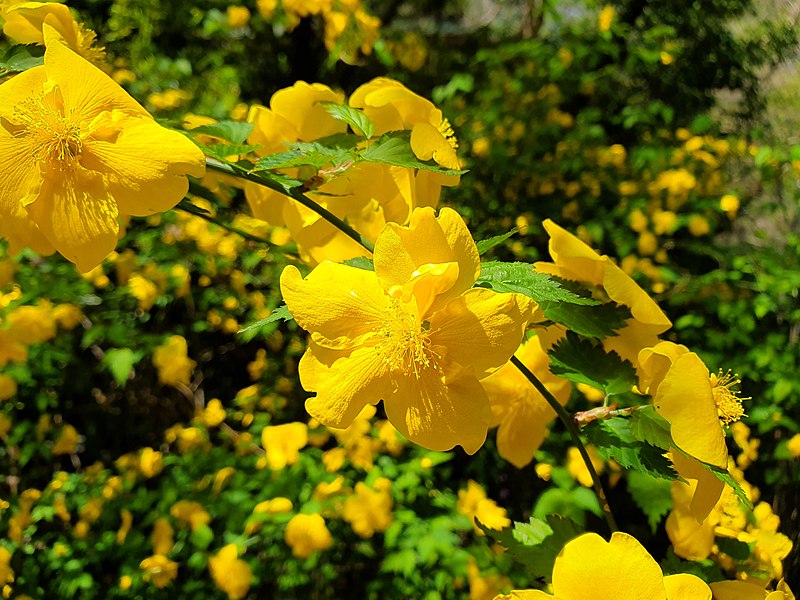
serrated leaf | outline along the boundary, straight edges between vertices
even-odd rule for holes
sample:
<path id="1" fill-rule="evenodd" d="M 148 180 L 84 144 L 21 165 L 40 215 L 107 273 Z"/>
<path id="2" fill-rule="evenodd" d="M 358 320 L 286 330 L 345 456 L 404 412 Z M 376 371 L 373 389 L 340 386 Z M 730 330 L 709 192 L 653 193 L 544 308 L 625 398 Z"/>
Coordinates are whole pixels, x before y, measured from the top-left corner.
<path id="1" fill-rule="evenodd" d="M 563 325 L 568 329 L 582 336 L 600 339 L 615 335 L 615 331 L 624 327 L 631 315 L 628 308 L 614 303 L 608 303 L 597 306 L 581 306 L 560 302 L 553 302 L 549 301 L 539 303 L 541 309 L 545 316 L 550 320 Z"/>
<path id="2" fill-rule="evenodd" d="M 553 531 L 551 527 L 545 521 L 531 516 L 528 523 L 518 522 L 513 522 L 513 534 L 516 540 L 527 546 L 532 546 L 537 545 L 544 541 L 548 536 L 552 535 Z"/>
<path id="3" fill-rule="evenodd" d="M 411 148 L 409 131 L 384 135 L 359 154 L 362 161 L 373 162 L 402 167 L 429 170 L 452 175 L 461 175 L 467 171 L 445 169 L 432 161 L 423 162 L 418 159 Z"/>
<path id="4" fill-rule="evenodd" d="M 21 72 L 34 67 L 44 64 L 44 55 L 45 47 L 41 45 L 31 44 L 26 45 L 13 45 L 6 51 L 0 61 L 0 70 L 12 72 Z"/>
<path id="5" fill-rule="evenodd" d="M 551 362 L 550 367 L 551 372 L 577 383 L 584 383 L 602 390 L 608 395 L 624 393 L 630 391 L 636 381 L 636 371 L 629 361 L 621 359 L 618 354 L 605 352 L 601 345 L 580 337 L 569 331 L 566 337 L 557 343 L 549 352 Z"/>
<path id="6" fill-rule="evenodd" d="M 681 480 L 670 462 L 664 455 L 664 451 L 637 440 L 633 436 L 630 431 L 630 424 L 627 418 L 616 417 L 592 423 L 582 429 L 582 433 L 595 445 L 599 454 L 607 460 L 616 460 L 624 469 L 632 469 L 657 479 L 676 480 Z"/>
<path id="7" fill-rule="evenodd" d="M 481 263 L 481 273 L 475 285 L 490 288 L 499 292 L 514 292 L 523 294 L 537 301 L 540 305 L 545 302 L 566 303 L 589 306 L 600 305 L 599 301 L 593 299 L 587 295 L 581 295 L 568 289 L 560 282 L 549 275 L 535 271 L 529 263 L 513 262 L 488 261 Z"/>
<path id="8" fill-rule="evenodd" d="M 671 510 L 673 504 L 670 481 L 661 479 L 655 479 L 646 474 L 636 471 L 630 471 L 627 475 L 627 488 L 633 500 L 646 516 L 651 529 L 654 535 L 663 517 Z"/>
<path id="9" fill-rule="evenodd" d="M 282 169 L 299 166 L 311 166 L 318 170 L 328 164 L 340 164 L 353 159 L 353 154 L 349 149 L 329 148 L 318 143 L 292 143 L 288 151 L 263 157 L 257 161 L 253 171 Z"/>
<path id="10" fill-rule="evenodd" d="M 732 488 L 733 491 L 742 503 L 750 510 L 754 510 L 754 505 L 747 496 L 744 490 L 741 486 L 728 471 L 719 467 L 705 463 L 701 461 L 697 461 L 704 467 L 711 472 L 721 481 Z"/>
<path id="11" fill-rule="evenodd" d="M 500 245 L 519 231 L 517 227 L 504 234 L 499 235 L 483 240 L 477 241 L 476 244 L 479 255 L 483 255 L 489 250 Z"/>
<path id="12" fill-rule="evenodd" d="M 204 152 L 208 155 L 223 161 L 230 157 L 250 153 L 260 148 L 260 145 L 232 144 L 213 144 L 205 146 L 201 146 Z"/>
<path id="13" fill-rule="evenodd" d="M 285 304 L 283 304 L 275 309 L 268 317 L 259 320 L 247 325 L 236 333 L 239 334 L 243 334 L 260 328 L 267 324 L 272 323 L 281 319 L 286 322 L 294 320 L 294 318 Z"/>
<path id="14" fill-rule="evenodd" d="M 633 412 L 629 418 L 631 434 L 638 440 L 645 442 L 651 445 L 665 450 L 669 450 L 673 443 L 670 431 L 670 426 L 669 422 L 658 414 L 653 406 L 645 406 Z"/>
<path id="15" fill-rule="evenodd" d="M 567 542 L 584 532 L 576 523 L 559 515 L 548 515 L 545 522 L 532 518 L 528 524 L 522 523 L 516 523 L 499 531 L 489 529 L 478 523 L 479 527 L 491 538 L 507 548 L 509 556 L 525 568 L 526 572 L 531 576 L 540 580 L 551 581 L 554 561 Z M 527 545 L 523 540 L 536 540 L 545 529 L 537 521 L 544 524 L 551 532 L 534 545 Z M 531 533 L 538 530 L 540 535 L 531 535 Z"/>
<path id="16" fill-rule="evenodd" d="M 343 261 L 343 264 L 357 268 L 370 271 L 374 271 L 374 265 L 373 260 L 366 257 L 356 257 Z"/>
<path id="17" fill-rule="evenodd" d="M 187 132 L 189 135 L 202 134 L 220 138 L 233 144 L 243 144 L 253 129 L 253 124 L 246 122 L 229 120 L 225 120 L 214 123 L 197 127 L 192 129 Z"/>
<path id="18" fill-rule="evenodd" d="M 142 358 L 143 353 L 134 351 L 127 348 L 115 348 L 106 351 L 101 363 L 110 371 L 117 384 L 121 387 L 126 384 L 135 364 Z"/>
<path id="19" fill-rule="evenodd" d="M 347 124 L 357 133 L 367 138 L 371 138 L 374 134 L 375 126 L 363 111 L 344 104 L 339 104 L 331 102 L 320 102 L 332 117 Z"/>

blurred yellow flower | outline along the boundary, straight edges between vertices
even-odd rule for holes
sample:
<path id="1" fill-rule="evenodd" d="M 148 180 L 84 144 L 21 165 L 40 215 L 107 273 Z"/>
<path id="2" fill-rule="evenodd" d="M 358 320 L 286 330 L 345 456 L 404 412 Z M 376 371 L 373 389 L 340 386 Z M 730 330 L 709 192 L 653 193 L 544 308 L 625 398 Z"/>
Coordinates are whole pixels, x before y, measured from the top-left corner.
<path id="1" fill-rule="evenodd" d="M 12 554 L 7 548 L 0 546 L 0 586 L 5 585 L 14 581 L 14 572 L 10 565 Z"/>
<path id="2" fill-rule="evenodd" d="M 172 581 L 177 578 L 178 564 L 162 555 L 155 555 L 142 560 L 139 567 L 144 571 L 143 576 L 144 580 L 150 582 L 157 588 L 164 588 Z"/>
<path id="3" fill-rule="evenodd" d="M 209 400 L 206 406 L 203 410 L 202 416 L 203 422 L 207 428 L 212 428 L 219 426 L 226 418 L 226 412 L 220 400 L 214 397 L 213 399 Z"/>
<path id="4" fill-rule="evenodd" d="M 299 451 L 308 444 L 308 426 L 304 423 L 296 422 L 275 426 L 265 427 L 262 432 L 262 445 L 266 451 L 266 459 L 271 470 L 279 470 L 289 465 L 295 464 L 299 459 Z"/>
<path id="5" fill-rule="evenodd" d="M 170 515 L 184 523 L 189 525 L 192 530 L 196 530 L 199 526 L 207 525 L 211 522 L 211 518 L 207 511 L 198 502 L 184 500 L 180 500 L 172 505 L 170 509 Z"/>
<path id="6" fill-rule="evenodd" d="M 230 600 L 240 600 L 247 595 L 253 577 L 250 565 L 246 562 L 238 558 L 238 547 L 234 544 L 228 544 L 222 548 L 213 556 L 209 558 L 208 566 L 213 580 L 219 589 L 226 593 Z"/>
<path id="7" fill-rule="evenodd" d="M 139 469 L 144 477 L 149 478 L 156 476 L 163 470 L 163 457 L 161 452 L 149 447 L 146 447 L 141 450 L 139 457 Z"/>
<path id="8" fill-rule="evenodd" d="M 374 272 L 329 262 L 320 264 L 304 279 L 295 267 L 287 267 L 280 278 L 283 297 L 299 325 L 311 333 L 311 342 L 298 367 L 304 388 L 317 394 L 305 402 L 308 413 L 326 426 L 347 428 L 365 406 L 383 400 L 388 420 L 407 438 L 429 449 L 446 450 L 457 444 L 472 454 L 483 444 L 491 416 L 488 398 L 477 380 L 502 366 L 518 346 L 534 303 L 518 294 L 498 294 L 486 289 L 471 289 L 481 268 L 475 244 L 461 217 L 452 209 L 443 209 L 437 218 L 430 207 L 414 211 L 409 228 L 388 224 L 375 243 Z"/>
<path id="9" fill-rule="evenodd" d="M 157 368 L 159 382 L 166 385 L 178 386 L 182 385 L 189 386 L 191 375 L 196 365 L 195 361 L 187 357 L 188 347 L 186 340 L 182 336 L 174 335 L 168 338 L 160 345 L 155 348 L 152 358 L 153 365 Z"/>
<path id="10" fill-rule="evenodd" d="M 227 12 L 226 10 L 228 27 L 234 29 L 246 27 L 250 19 L 251 15 L 249 9 L 246 7 L 238 5 L 232 5 L 227 7 Z"/>
<path id="11" fill-rule="evenodd" d="M 293 507 L 292 501 L 284 497 L 277 497 L 269 500 L 258 503 L 253 510 L 253 514 L 270 514 L 270 515 L 286 513 L 291 511 Z"/>
<path id="12" fill-rule="evenodd" d="M 725 211 L 729 218 L 733 219 L 736 215 L 739 209 L 740 205 L 740 201 L 738 197 L 734 195 L 730 194 L 726 194 L 721 197 L 719 205 L 721 210 Z"/>
<path id="13" fill-rule="evenodd" d="M 476 518 L 481 524 L 490 529 L 500 530 L 510 525 L 511 521 L 507 518 L 505 509 L 498 506 L 494 500 L 489 499 L 481 486 L 473 480 L 469 480 L 466 489 L 459 490 L 458 495 L 457 510 L 468 518 L 475 532 L 479 535 L 485 535 L 475 522 Z"/>
<path id="14" fill-rule="evenodd" d="M 182 199 L 188 188 L 187 175 L 201 176 L 205 169 L 203 154 L 188 138 L 159 126 L 143 108 L 105 74 L 55 39 L 47 43 L 43 66 L 33 67 L 0 85 L 0 220 L 13 219 L 23 209 L 51 245 L 84 272 L 96 267 L 114 248 L 117 242 L 120 215 L 144 216 L 169 209 Z"/>
<path id="15" fill-rule="evenodd" d="M 138 309 L 144 311 L 148 311 L 153 305 L 158 296 L 158 289 L 155 284 L 139 274 L 134 274 L 128 279 L 127 286 L 130 293 L 138 302 Z"/>
<path id="16" fill-rule="evenodd" d="M 342 511 L 342 518 L 349 523 L 356 534 L 363 538 L 370 538 L 377 532 L 386 531 L 393 521 L 392 512 L 393 500 L 389 490 L 391 483 L 378 489 L 369 488 L 364 482 L 358 482 L 355 487 L 354 494 L 346 499 Z"/>
<path id="17" fill-rule="evenodd" d="M 72 425 L 66 424 L 62 429 L 53 447 L 52 451 L 54 455 L 61 455 L 74 454 L 77 450 L 80 437 L 77 431 Z"/>
<path id="18" fill-rule="evenodd" d="M 318 514 L 299 514 L 292 517 L 285 529 L 285 541 L 292 550 L 293 555 L 298 558 L 306 558 L 315 552 L 330 548 L 333 544 L 333 539 L 322 517 Z"/>
<path id="19" fill-rule="evenodd" d="M 116 534 L 116 540 L 117 544 L 123 544 L 125 541 L 131 529 L 133 522 L 133 514 L 127 509 L 122 509 L 120 512 L 121 525 Z"/>
<path id="20" fill-rule="evenodd" d="M 0 374 L 0 402 L 8 400 L 16 396 L 17 392 L 17 384 L 16 380 L 4 374 Z"/>
<path id="21" fill-rule="evenodd" d="M 153 525 L 153 530 L 150 539 L 153 549 L 154 555 L 168 555 L 174 546 L 174 531 L 168 520 L 164 517 L 156 519 Z"/>
<path id="22" fill-rule="evenodd" d="M 605 32 L 609 31 L 616 15 L 616 12 L 614 7 L 610 5 L 606 5 L 602 9 L 598 18 L 598 28 L 600 32 Z"/>

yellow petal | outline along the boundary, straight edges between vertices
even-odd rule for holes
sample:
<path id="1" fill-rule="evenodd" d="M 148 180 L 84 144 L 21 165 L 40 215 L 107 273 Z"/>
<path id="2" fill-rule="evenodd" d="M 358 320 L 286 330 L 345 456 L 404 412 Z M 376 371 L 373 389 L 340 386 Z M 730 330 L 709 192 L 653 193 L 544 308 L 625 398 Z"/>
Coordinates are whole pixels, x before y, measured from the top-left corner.
<path id="1" fill-rule="evenodd" d="M 481 378 L 506 363 L 518 347 L 532 312 L 534 302 L 520 294 L 500 294 L 487 289 L 475 288 L 448 302 L 444 307 L 429 317 L 432 344 L 446 349 L 448 359 L 464 367 L 471 368 L 477 377 Z"/>
<path id="2" fill-rule="evenodd" d="M 617 532 L 612 535 L 610 543 L 594 533 L 584 534 L 568 543 L 556 559 L 553 572 L 553 585 L 555 596 L 561 600 L 664 600 L 665 594 L 662 572 L 657 563 L 637 540 L 628 534 Z"/>
<path id="3" fill-rule="evenodd" d="M 428 123 L 418 123 L 413 126 L 410 141 L 411 148 L 415 155 L 422 161 L 426 161 L 432 159 L 438 164 L 447 169 L 451 169 L 456 170 L 460 168 L 456 152 L 445 136 L 435 127 Z"/>
<path id="4" fill-rule="evenodd" d="M 151 119 L 150 114 L 108 76 L 99 69 L 59 42 L 54 40 L 48 43 L 44 58 L 46 71 L 49 79 L 57 83 L 63 96 L 65 105 L 68 109 L 77 111 L 76 118 L 90 121 L 105 111 L 119 110 L 128 115 Z"/>
<path id="5" fill-rule="evenodd" d="M 436 301 L 439 307 L 448 299 L 455 297 L 472 287 L 480 272 L 480 260 L 475 243 L 462 218 L 453 209 L 443 208 L 437 219 L 432 208 L 423 208 L 414 210 L 408 228 L 390 222 L 376 241 L 374 257 L 375 271 L 382 286 L 387 290 L 396 285 L 404 285 L 420 266 L 431 263 L 437 264 L 457 262 L 459 276 L 454 286 Z"/>
<path id="6" fill-rule="evenodd" d="M 298 140 L 309 141 L 346 131 L 348 125 L 332 118 L 321 102 L 343 103 L 344 99 L 343 94 L 332 91 L 328 86 L 318 83 L 309 84 L 299 80 L 293 86 L 280 90 L 273 95 L 270 101 L 271 110 L 293 124 L 297 130 Z"/>
<path id="7" fill-rule="evenodd" d="M 3 26 L 3 33 L 11 39 L 20 44 L 44 44 L 43 26 L 46 21 L 63 34 L 70 34 L 74 39 L 75 35 L 73 29 L 75 22 L 67 6 L 54 2 L 25 2 L 10 6 L 5 15 L 5 22 Z"/>
<path id="8" fill-rule="evenodd" d="M 493 600 L 541 600 L 554 599 L 555 597 L 539 590 L 514 590 L 509 594 L 499 595 Z"/>
<path id="9" fill-rule="evenodd" d="M 564 274 L 564 277 L 598 286 L 602 285 L 607 257 L 602 257 L 585 243 L 549 219 L 547 219 L 542 223 L 549 236 L 549 251 L 552 258 L 559 266 L 567 265 L 569 272 Z M 535 266 L 539 269 L 539 262 Z M 543 266 L 548 263 L 542 263 Z"/>
<path id="10" fill-rule="evenodd" d="M 677 358 L 659 386 L 654 401 L 655 409 L 671 424 L 671 434 L 676 446 L 698 460 L 727 469 L 727 449 L 711 388 L 708 369 L 699 357 L 694 353 L 687 353 Z"/>
<path id="11" fill-rule="evenodd" d="M 34 202 L 27 207 L 27 211 L 49 242 L 66 258 L 75 263 L 81 272 L 87 272 L 99 264 L 113 250 L 117 243 L 119 227 L 116 203 L 109 193 L 101 176 L 81 168 L 73 171 L 51 172 L 43 185 L 39 195 Z"/>
<path id="12" fill-rule="evenodd" d="M 416 302 L 417 315 L 426 315 L 438 297 L 450 291 L 458 279 L 458 264 L 454 262 L 449 263 L 421 265 L 412 275 L 409 281 L 403 286 L 402 295 L 403 300 L 407 302 L 413 298 Z"/>
<path id="13" fill-rule="evenodd" d="M 418 376 L 413 373 L 395 375 L 393 380 L 394 390 L 384 393 L 384 406 L 389 420 L 401 434 L 413 442 L 427 449 L 439 451 L 449 450 L 458 444 L 469 454 L 474 454 L 484 443 L 491 417 L 491 411 L 486 393 L 472 373 L 454 366 L 443 374 L 441 370 L 430 368 L 421 369 Z"/>
<path id="14" fill-rule="evenodd" d="M 705 560 L 710 554 L 715 542 L 715 534 L 713 525 L 699 522 L 689 510 L 679 510 L 675 509 L 668 515 L 665 526 L 667 533 L 672 544 L 676 555 L 687 560 L 700 561 Z M 676 482 L 681 486 L 686 487 L 682 482 Z"/>
<path id="15" fill-rule="evenodd" d="M 36 224 L 28 215 L 27 211 L 20 206 L 15 215 L 4 215 L 0 221 L 0 237 L 7 238 L 9 245 L 9 254 L 15 255 L 24 248 L 29 248 L 35 252 L 44 255 L 54 254 L 55 250 L 42 233 Z"/>
<path id="16" fill-rule="evenodd" d="M 118 204 L 120 213 L 135 216 L 145 216 L 170 209 L 182 200 L 188 190 L 186 175 L 201 177 L 205 171 L 205 158 L 197 146 L 180 133 L 166 129 L 150 119 L 132 118 L 123 118 L 114 122 L 115 131 L 111 139 L 93 138 L 86 141 L 80 161 L 83 166 L 107 175 L 110 190 Z"/>
<path id="17" fill-rule="evenodd" d="M 389 366 L 380 354 L 372 348 L 366 347 L 357 349 L 348 357 L 338 359 L 325 370 L 321 362 L 313 363 L 307 359 L 305 369 L 312 368 L 311 376 L 315 381 L 317 394 L 306 401 L 306 411 L 321 423 L 330 427 L 345 428 L 349 426 L 366 404 L 375 404 L 392 389 L 391 381 L 388 376 Z M 301 383 L 303 380 L 303 372 L 301 372 Z"/>
<path id="18" fill-rule="evenodd" d="M 746 581 L 721 581 L 712 583 L 711 582 L 710 587 L 713 593 L 714 600 L 765 600 L 766 593 L 763 587 Z"/>
<path id="19" fill-rule="evenodd" d="M 711 600 L 711 590 L 705 582 L 696 576 L 689 574 L 677 574 L 664 577 L 664 584 L 666 591 L 666 596 L 667 600 Z"/>
<path id="20" fill-rule="evenodd" d="M 638 359 L 640 366 L 640 376 L 639 389 L 645 393 L 654 393 L 657 388 L 668 372 L 673 362 L 680 356 L 689 352 L 688 347 L 667 341 L 663 341 L 651 347 L 647 347 L 639 352 Z"/>
<path id="21" fill-rule="evenodd" d="M 372 331 L 382 323 L 390 310 L 390 300 L 379 285 L 374 272 L 335 263 L 327 262 L 318 265 L 304 280 L 296 267 L 287 266 L 281 276 L 281 292 L 290 311 L 301 327 L 330 340 L 341 338 L 357 338 Z"/>
<path id="22" fill-rule="evenodd" d="M 698 481 L 688 509 L 698 522 L 703 522 L 720 499 L 724 488 L 724 483 L 695 459 L 688 457 L 677 451 L 672 451 L 671 457 L 678 474 L 685 479 Z M 687 485 L 679 482 L 682 485 Z"/>
<path id="23" fill-rule="evenodd" d="M 603 286 L 607 294 L 613 301 L 629 307 L 633 318 L 640 323 L 652 326 L 654 333 L 661 333 L 671 327 L 672 323 L 649 295 L 629 276 L 621 269 L 609 260 L 605 266 Z"/>
<path id="24" fill-rule="evenodd" d="M 287 196 L 276 191 L 254 183 L 248 182 L 245 186 L 245 196 L 253 216 L 258 219 L 262 220 L 275 227 L 282 227 L 286 225 L 284 215 L 284 210 L 289 202 L 292 202 Z"/>

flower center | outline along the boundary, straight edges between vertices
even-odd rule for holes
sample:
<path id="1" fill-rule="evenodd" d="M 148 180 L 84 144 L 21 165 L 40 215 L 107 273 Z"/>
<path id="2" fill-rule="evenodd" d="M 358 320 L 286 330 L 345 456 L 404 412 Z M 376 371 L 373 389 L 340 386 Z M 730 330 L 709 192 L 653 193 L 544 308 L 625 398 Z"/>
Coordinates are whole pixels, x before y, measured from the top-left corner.
<path id="1" fill-rule="evenodd" d="M 726 426 L 742 418 L 745 414 L 742 405 L 742 400 L 748 400 L 751 398 L 744 398 L 739 396 L 740 391 L 732 389 L 742 382 L 736 374 L 731 374 L 730 370 L 723 374 L 721 368 L 717 374 L 711 374 L 710 379 L 712 390 L 712 394 L 717 407 L 719 419 Z"/>
<path id="2" fill-rule="evenodd" d="M 399 291 L 394 295 L 390 289 L 392 300 L 391 309 L 386 318 L 379 328 L 377 335 L 379 341 L 376 348 L 382 355 L 385 361 L 394 369 L 412 372 L 419 379 L 422 370 L 430 367 L 437 368 L 436 359 L 440 357 L 431 347 L 429 326 L 427 322 L 420 322 L 415 313 L 409 309 L 410 305 L 401 300 Z"/>
<path id="3" fill-rule="evenodd" d="M 455 136 L 454 130 L 452 128 L 447 118 L 444 118 L 438 128 L 438 130 L 443 136 L 451 147 L 455 150 L 458 148 L 458 142 Z"/>
<path id="4" fill-rule="evenodd" d="M 45 162 L 62 169 L 70 167 L 79 158 L 83 148 L 83 136 L 79 124 L 72 114 L 64 114 L 63 102 L 58 89 L 54 88 L 51 92 L 30 96 L 15 106 L 9 120 L 3 120 L 3 124 L 14 137 L 27 141 L 31 148 L 31 156 L 35 161 Z"/>

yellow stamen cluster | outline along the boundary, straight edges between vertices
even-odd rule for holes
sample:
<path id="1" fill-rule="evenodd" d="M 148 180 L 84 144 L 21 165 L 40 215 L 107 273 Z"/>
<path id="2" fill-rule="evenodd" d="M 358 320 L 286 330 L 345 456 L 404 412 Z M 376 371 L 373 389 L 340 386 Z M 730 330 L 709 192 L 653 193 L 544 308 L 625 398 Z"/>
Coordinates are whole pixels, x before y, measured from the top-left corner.
<path id="1" fill-rule="evenodd" d="M 421 369 L 432 367 L 437 369 L 436 360 L 439 356 L 431 347 L 429 332 L 425 323 L 419 323 L 415 315 L 410 312 L 399 297 L 392 297 L 392 312 L 388 315 L 384 322 L 379 325 L 377 351 L 382 354 L 383 358 L 392 368 L 408 372 L 413 372 L 416 377 L 420 377 Z"/>
<path id="2" fill-rule="evenodd" d="M 32 156 L 36 161 L 46 162 L 68 168 L 80 155 L 83 147 L 83 138 L 80 126 L 75 119 L 64 113 L 57 90 L 54 90 L 48 94 L 43 93 L 29 97 L 14 108 L 12 119 L 17 122 L 4 124 L 17 138 L 27 138 L 33 147 Z"/>
<path id="3" fill-rule="evenodd" d="M 738 374 L 731 374 L 730 370 L 725 373 L 720 369 L 718 374 L 711 374 L 710 379 L 713 397 L 717 407 L 719 418 L 723 425 L 727 426 L 731 423 L 737 421 L 746 415 L 742 406 L 742 401 L 751 399 L 745 398 L 739 396 L 740 391 L 732 389 L 741 383 Z"/>
<path id="4" fill-rule="evenodd" d="M 454 131 L 447 118 L 444 118 L 438 128 L 439 132 L 443 135 L 451 147 L 455 150 L 458 148 L 458 142 L 455 136 Z"/>

